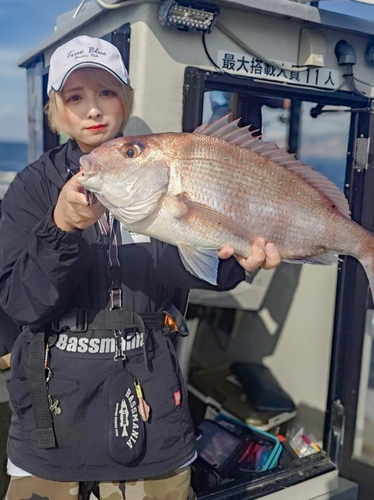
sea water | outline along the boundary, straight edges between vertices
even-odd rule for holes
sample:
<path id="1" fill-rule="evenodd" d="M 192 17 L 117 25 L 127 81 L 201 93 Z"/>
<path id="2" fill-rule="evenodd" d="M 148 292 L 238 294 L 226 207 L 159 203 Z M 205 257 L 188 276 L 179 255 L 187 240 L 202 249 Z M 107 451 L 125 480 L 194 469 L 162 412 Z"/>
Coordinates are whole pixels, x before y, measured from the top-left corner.
<path id="1" fill-rule="evenodd" d="M 28 147 L 27 143 L 21 142 L 10 142 L 0 141 L 0 200 L 4 197 L 5 192 L 16 173 L 22 170 L 28 163 L 28 153 L 27 149 Z"/>

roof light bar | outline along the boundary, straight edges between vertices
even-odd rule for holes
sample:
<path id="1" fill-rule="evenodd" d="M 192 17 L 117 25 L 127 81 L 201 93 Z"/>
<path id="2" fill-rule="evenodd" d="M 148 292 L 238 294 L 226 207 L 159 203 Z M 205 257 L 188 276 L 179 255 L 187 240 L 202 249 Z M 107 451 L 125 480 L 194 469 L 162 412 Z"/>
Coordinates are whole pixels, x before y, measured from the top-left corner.
<path id="1" fill-rule="evenodd" d="M 182 0 L 161 0 L 158 9 L 158 17 L 161 25 L 173 25 L 181 30 L 188 31 L 192 30 L 210 33 L 215 19 L 219 13 L 219 9 L 216 5 L 212 4 Z"/>

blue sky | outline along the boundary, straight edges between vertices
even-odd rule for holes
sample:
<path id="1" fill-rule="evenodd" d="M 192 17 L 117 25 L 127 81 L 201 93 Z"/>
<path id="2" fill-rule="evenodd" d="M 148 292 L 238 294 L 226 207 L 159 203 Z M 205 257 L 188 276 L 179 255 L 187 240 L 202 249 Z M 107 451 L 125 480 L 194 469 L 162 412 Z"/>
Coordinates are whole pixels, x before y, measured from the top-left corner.
<path id="1" fill-rule="evenodd" d="M 80 0 L 0 0 L 0 140 L 27 141 L 27 111 L 26 88 L 26 70 L 17 67 L 17 62 L 28 50 L 53 33 L 58 15 L 76 9 L 80 3 Z M 320 2 L 320 6 L 327 9 L 369 19 L 374 19 L 374 7 L 350 1 L 336 1 L 332 0 Z"/>
<path id="2" fill-rule="evenodd" d="M 75 9 L 79 4 L 81 0 L 0 0 L 0 140 L 27 141 L 27 109 L 26 86 L 26 70 L 18 67 L 17 63 L 26 52 L 53 33 L 57 17 L 61 14 Z"/>

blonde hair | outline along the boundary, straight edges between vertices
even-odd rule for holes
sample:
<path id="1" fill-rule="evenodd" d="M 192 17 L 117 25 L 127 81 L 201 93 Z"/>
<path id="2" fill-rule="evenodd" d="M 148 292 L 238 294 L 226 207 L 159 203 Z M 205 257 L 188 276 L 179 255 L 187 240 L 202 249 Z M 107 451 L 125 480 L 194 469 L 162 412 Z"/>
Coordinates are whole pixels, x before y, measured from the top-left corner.
<path id="1" fill-rule="evenodd" d="M 119 132 L 122 132 L 128 120 L 132 110 L 133 104 L 133 90 L 130 85 L 126 85 L 122 83 L 110 73 L 104 69 L 89 67 L 85 67 L 76 69 L 82 82 L 82 85 L 92 88 L 96 91 L 104 90 L 110 90 L 116 93 L 120 100 L 123 111 L 123 120 Z M 66 111 L 61 92 L 57 92 L 52 89 L 50 92 L 49 100 L 44 109 L 48 122 L 49 126 L 53 132 L 58 133 L 63 132 L 68 134 L 67 130 L 66 115 Z"/>

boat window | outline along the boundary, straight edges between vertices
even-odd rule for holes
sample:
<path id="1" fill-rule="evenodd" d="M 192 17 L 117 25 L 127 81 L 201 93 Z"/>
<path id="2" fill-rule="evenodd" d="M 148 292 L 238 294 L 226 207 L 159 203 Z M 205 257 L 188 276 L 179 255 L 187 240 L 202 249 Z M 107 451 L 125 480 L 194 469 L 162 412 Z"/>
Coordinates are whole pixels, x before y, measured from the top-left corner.
<path id="1" fill-rule="evenodd" d="M 278 146 L 287 150 L 288 148 L 289 125 L 290 119 L 290 109 L 291 101 L 288 99 L 284 99 L 284 104 L 276 107 L 271 107 L 267 105 L 262 106 L 261 110 L 262 116 L 262 139 L 266 142 L 275 142 Z"/>
<path id="2" fill-rule="evenodd" d="M 309 102 L 303 102 L 301 109 L 301 131 L 298 155 L 299 159 L 304 163 L 311 166 L 322 173 L 333 182 L 342 190 L 344 190 L 349 130 L 351 115 L 348 111 L 349 107 L 337 106 L 323 106 L 322 113 L 318 114 L 321 108 L 318 104 Z"/>
<path id="3" fill-rule="evenodd" d="M 338 106 L 322 106 L 314 102 L 301 101 L 298 107 L 298 129 L 295 154 L 304 164 L 312 166 L 316 170 L 322 173 L 344 191 L 348 139 L 351 116 L 349 112 L 350 107 Z M 253 95 L 242 97 L 237 93 L 218 90 L 204 91 L 203 110 L 203 122 L 211 123 L 223 116 L 230 114 L 235 118 L 243 115 L 238 109 L 238 100 L 246 100 L 245 124 L 251 125 L 251 130 L 258 130 L 257 135 L 262 135 L 262 140 L 268 142 L 274 142 L 281 148 L 289 149 L 290 124 L 291 116 L 291 100 L 287 98 L 270 97 L 265 95 Z"/>
<path id="4" fill-rule="evenodd" d="M 300 122 L 297 145 L 297 156 L 304 164 L 309 165 L 324 175 L 337 185 L 340 189 L 344 191 L 345 176 L 350 118 L 349 108 L 341 106 L 324 106 L 321 114 L 319 104 L 303 101 L 300 107 Z M 275 142 L 278 146 L 287 148 L 289 131 L 290 113 L 283 110 L 264 106 L 262 111 L 263 119 L 263 140 L 269 142 Z"/>
<path id="5" fill-rule="evenodd" d="M 361 373 L 359 391 L 359 396 L 356 420 L 356 425 L 353 449 L 353 457 L 370 465 L 374 465 L 374 340 L 373 342 L 374 333 L 372 330 L 373 326 L 374 310 L 368 310 L 367 314 L 366 329 L 364 337 L 363 352 L 361 367 Z"/>
<path id="6" fill-rule="evenodd" d="M 333 333 L 338 270 L 337 266 L 305 266 L 283 263 L 271 275 L 266 271 L 261 271 L 253 284 L 242 283 L 234 290 L 228 292 L 192 291 L 187 315 L 191 321 L 191 336 L 194 340 L 189 358 L 189 365 L 183 367 L 191 391 L 195 390 L 207 397 L 217 393 L 224 386 L 215 383 L 215 376 L 224 368 L 227 391 L 233 390 L 226 382 L 230 379 L 231 366 L 239 360 L 250 365 L 266 365 L 279 383 L 296 404 L 297 420 L 322 444 L 329 377 L 331 345 Z M 311 93 L 276 90 L 274 86 L 246 85 L 240 80 L 222 77 L 222 87 L 218 85 L 218 77 L 206 80 L 198 79 L 195 72 L 193 83 L 201 82 L 206 84 L 203 92 L 195 86 L 196 99 L 202 96 L 201 122 L 210 122 L 231 112 L 233 119 L 242 118 L 240 126 L 251 126 L 265 142 L 272 142 L 296 155 L 301 161 L 319 171 L 344 191 L 345 185 L 351 116 L 348 105 L 326 94 L 321 101 L 316 93 L 311 100 Z M 254 412 L 252 408 L 226 403 L 224 409 L 238 418 L 251 419 Z M 185 96 L 186 116 L 198 117 L 191 112 L 193 99 Z M 213 374 L 212 385 L 208 387 L 205 377 L 208 372 Z M 261 426 L 268 426 L 267 415 L 257 415 L 263 419 Z M 186 130 L 193 130 L 198 123 L 186 124 Z M 230 397 L 228 393 L 219 395 L 224 399 Z M 294 413 L 290 411 L 287 418 L 294 418 Z"/>
<path id="7" fill-rule="evenodd" d="M 227 92 L 219 90 L 212 91 L 207 91 L 204 93 L 203 110 L 203 123 L 207 122 L 211 123 L 222 117 L 231 113 L 235 107 L 235 102 L 237 98 L 237 94 L 232 92 Z"/>
<path id="8" fill-rule="evenodd" d="M 29 141 L 28 156 L 30 162 L 34 161 L 41 156 L 44 151 L 44 125 L 45 119 L 43 105 L 43 73 L 44 69 L 42 60 L 37 60 L 33 66 L 27 69 L 27 95 L 28 109 L 29 131 Z"/>

